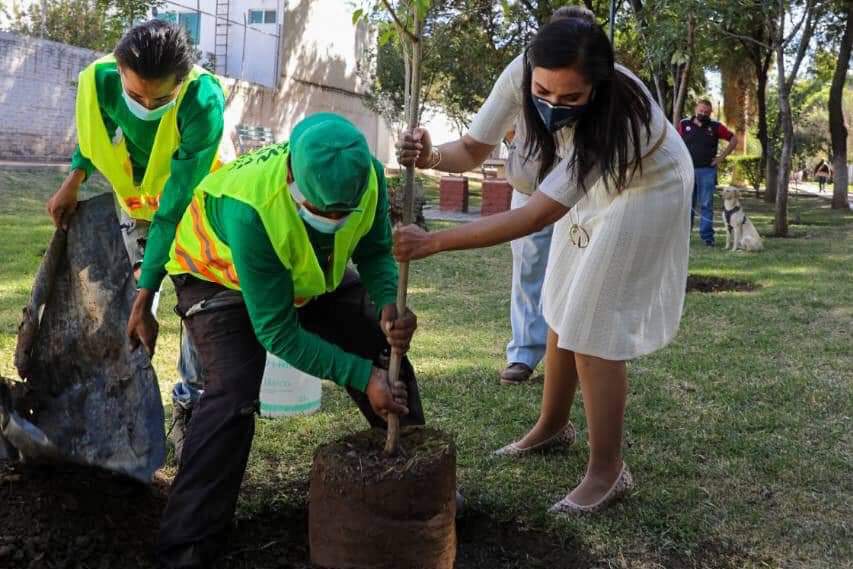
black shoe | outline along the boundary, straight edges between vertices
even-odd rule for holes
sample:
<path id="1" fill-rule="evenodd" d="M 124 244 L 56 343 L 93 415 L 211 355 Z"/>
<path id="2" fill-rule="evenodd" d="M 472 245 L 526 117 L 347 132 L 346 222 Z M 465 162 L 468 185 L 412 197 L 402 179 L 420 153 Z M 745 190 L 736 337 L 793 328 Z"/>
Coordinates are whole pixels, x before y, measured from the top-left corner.
<path id="1" fill-rule="evenodd" d="M 513 385 L 522 383 L 530 379 L 534 371 L 526 364 L 518 362 L 513 362 L 500 372 L 500 383 L 506 385 Z"/>
<path id="2" fill-rule="evenodd" d="M 712 248 L 715 246 L 714 242 L 712 241 L 704 241 L 705 246 Z"/>

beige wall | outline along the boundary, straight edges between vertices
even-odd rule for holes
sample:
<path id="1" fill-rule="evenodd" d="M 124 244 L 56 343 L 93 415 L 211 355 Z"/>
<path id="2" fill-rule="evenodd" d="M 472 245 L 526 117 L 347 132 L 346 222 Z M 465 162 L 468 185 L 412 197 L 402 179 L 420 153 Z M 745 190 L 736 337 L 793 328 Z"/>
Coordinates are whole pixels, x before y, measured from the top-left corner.
<path id="1" fill-rule="evenodd" d="M 363 131 L 374 154 L 384 163 L 393 162 L 393 142 L 391 130 L 382 118 L 365 107 L 362 101 L 365 85 L 358 72 L 358 65 L 364 58 L 365 51 L 376 38 L 365 25 L 353 26 L 351 16 L 352 9 L 345 0 L 288 0 L 281 19 L 282 41 L 279 66 L 281 74 L 276 91 L 255 85 L 227 80 L 230 88 L 226 126 L 242 124 L 272 128 L 276 140 L 286 140 L 293 126 L 307 115 L 319 112 L 336 112 L 349 118 Z"/>
<path id="2" fill-rule="evenodd" d="M 364 84 L 358 76 L 358 64 L 374 37 L 363 23 L 357 26 L 352 25 L 352 9 L 346 0 L 290 0 L 285 3 L 285 8 L 282 20 L 282 50 L 280 58 L 280 70 L 282 76 L 354 92 L 364 93 Z"/>
<path id="3" fill-rule="evenodd" d="M 390 130 L 380 117 L 366 108 L 360 98 L 296 81 L 289 78 L 282 78 L 277 91 L 246 83 L 226 80 L 229 90 L 226 118 L 226 128 L 232 128 L 239 124 L 270 127 L 277 141 L 286 140 L 292 127 L 306 116 L 318 112 L 336 112 L 347 117 L 362 130 L 375 156 L 384 163 L 393 161 L 393 143 Z"/>

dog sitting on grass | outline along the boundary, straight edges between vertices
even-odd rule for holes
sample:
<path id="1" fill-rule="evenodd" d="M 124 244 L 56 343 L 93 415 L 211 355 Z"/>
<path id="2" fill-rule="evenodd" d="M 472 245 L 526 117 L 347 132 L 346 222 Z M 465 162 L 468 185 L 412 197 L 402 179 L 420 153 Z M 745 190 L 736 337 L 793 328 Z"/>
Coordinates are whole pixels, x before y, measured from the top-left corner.
<path id="1" fill-rule="evenodd" d="M 727 228 L 726 249 L 733 251 L 740 249 L 747 251 L 761 251 L 763 247 L 762 239 L 752 223 L 745 214 L 741 205 L 739 189 L 733 188 L 726 188 L 723 192 L 723 217 Z"/>

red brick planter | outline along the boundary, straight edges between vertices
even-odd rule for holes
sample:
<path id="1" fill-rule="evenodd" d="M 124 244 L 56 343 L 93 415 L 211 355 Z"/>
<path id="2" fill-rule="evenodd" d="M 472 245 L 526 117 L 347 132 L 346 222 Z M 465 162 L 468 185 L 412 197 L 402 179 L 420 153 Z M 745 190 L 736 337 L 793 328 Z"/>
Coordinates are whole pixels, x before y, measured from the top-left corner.
<path id="1" fill-rule="evenodd" d="M 505 179 L 485 179 L 482 185 L 482 199 L 481 216 L 486 216 L 510 210 L 513 188 Z"/>
<path id="2" fill-rule="evenodd" d="M 464 177 L 446 176 L 441 178 L 439 189 L 439 207 L 440 211 L 462 212 L 467 214 L 469 203 L 469 192 L 468 179 Z"/>

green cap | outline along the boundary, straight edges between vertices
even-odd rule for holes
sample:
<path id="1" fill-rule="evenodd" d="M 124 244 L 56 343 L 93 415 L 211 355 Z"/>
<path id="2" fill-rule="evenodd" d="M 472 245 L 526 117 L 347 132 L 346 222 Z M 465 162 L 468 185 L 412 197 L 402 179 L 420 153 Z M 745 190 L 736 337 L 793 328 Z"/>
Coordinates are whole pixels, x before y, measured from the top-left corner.
<path id="1" fill-rule="evenodd" d="M 333 113 L 316 113 L 302 120 L 293 128 L 290 139 L 290 163 L 293 176 L 301 192 L 308 201 L 322 211 L 352 211 L 356 209 L 367 187 L 372 159 L 365 137 L 348 119 Z"/>

